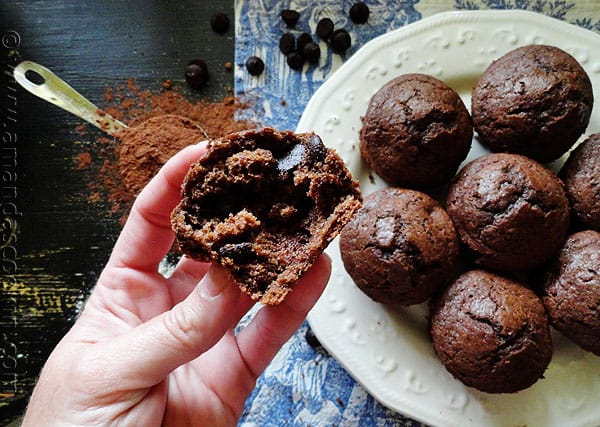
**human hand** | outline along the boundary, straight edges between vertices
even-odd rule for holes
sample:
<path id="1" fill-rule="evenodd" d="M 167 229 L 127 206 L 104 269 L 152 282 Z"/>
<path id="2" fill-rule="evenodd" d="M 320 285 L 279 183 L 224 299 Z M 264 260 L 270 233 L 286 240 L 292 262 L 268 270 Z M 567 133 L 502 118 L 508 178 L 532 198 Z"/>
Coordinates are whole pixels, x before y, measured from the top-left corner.
<path id="1" fill-rule="evenodd" d="M 258 377 L 281 347 L 299 326 L 322 292 L 330 274 L 330 262 L 322 255 L 280 306 L 263 306 L 248 325 L 235 336 L 233 328 L 254 303 L 241 292 L 223 268 L 183 257 L 168 279 L 158 273 L 158 265 L 173 243 L 174 236 L 169 223 L 170 212 L 179 201 L 180 185 L 190 164 L 199 158 L 205 149 L 204 144 L 188 147 L 173 157 L 141 193 L 136 201 L 108 262 L 80 317 L 51 354 L 42 371 L 25 415 L 24 426 L 73 425 L 196 425 L 219 426 L 235 425 Z"/>

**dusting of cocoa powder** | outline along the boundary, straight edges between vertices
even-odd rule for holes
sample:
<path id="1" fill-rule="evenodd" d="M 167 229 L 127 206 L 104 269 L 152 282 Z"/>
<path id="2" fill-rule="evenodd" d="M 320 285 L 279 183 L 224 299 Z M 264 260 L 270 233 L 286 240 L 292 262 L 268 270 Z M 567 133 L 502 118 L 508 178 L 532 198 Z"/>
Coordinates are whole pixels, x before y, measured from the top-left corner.
<path id="1" fill-rule="evenodd" d="M 219 138 L 227 134 L 257 127 L 256 123 L 236 119 L 236 113 L 240 110 L 251 109 L 250 105 L 241 103 L 237 98 L 226 96 L 221 101 L 213 102 L 203 100 L 195 101 L 189 100 L 172 81 L 161 85 L 157 92 L 140 89 L 132 78 L 126 84 L 105 90 L 103 111 L 128 125 L 128 129 L 119 132 L 114 138 L 107 135 L 101 135 L 96 138 L 94 153 L 82 153 L 77 156 L 76 163 L 77 168 L 87 167 L 94 158 L 101 159 L 102 163 L 98 170 L 98 179 L 90 185 L 90 202 L 97 203 L 104 200 L 109 202 L 109 213 L 123 215 L 128 211 L 137 194 L 169 158 L 184 147 L 202 140 Z"/>
<path id="2" fill-rule="evenodd" d="M 177 152 L 187 146 L 205 140 L 208 136 L 202 128 L 194 122 L 182 116 L 170 114 L 162 116 L 155 116 L 134 127 L 130 127 L 119 132 L 115 135 L 119 141 L 118 160 L 118 166 L 124 187 L 133 195 L 138 195 L 145 185 L 159 170 L 162 165 Z"/>

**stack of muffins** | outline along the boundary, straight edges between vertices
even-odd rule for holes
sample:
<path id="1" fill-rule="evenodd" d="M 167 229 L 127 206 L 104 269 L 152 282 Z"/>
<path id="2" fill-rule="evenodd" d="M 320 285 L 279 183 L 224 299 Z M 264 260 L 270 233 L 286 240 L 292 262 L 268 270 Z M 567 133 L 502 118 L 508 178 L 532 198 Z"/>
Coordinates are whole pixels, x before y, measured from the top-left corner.
<path id="1" fill-rule="evenodd" d="M 527 388 L 541 378 L 553 355 L 550 324 L 585 350 L 600 356 L 600 134 L 591 135 L 572 150 L 559 175 L 546 166 L 572 149 L 586 130 L 592 112 L 593 94 L 590 79 L 575 58 L 557 47 L 531 44 L 514 50 L 493 62 L 482 74 L 472 94 L 471 115 L 454 90 L 438 79 L 422 74 L 406 74 L 389 81 L 371 98 L 360 133 L 360 148 L 363 161 L 390 185 L 367 196 L 359 213 L 342 231 L 339 247 L 345 268 L 357 286 L 370 298 L 382 304 L 410 305 L 430 301 L 430 332 L 435 352 L 449 372 L 466 385 L 491 393 L 511 393 Z M 474 130 L 480 143 L 491 152 L 470 162 L 455 174 L 470 150 Z M 445 189 L 441 203 L 425 193 Z"/>

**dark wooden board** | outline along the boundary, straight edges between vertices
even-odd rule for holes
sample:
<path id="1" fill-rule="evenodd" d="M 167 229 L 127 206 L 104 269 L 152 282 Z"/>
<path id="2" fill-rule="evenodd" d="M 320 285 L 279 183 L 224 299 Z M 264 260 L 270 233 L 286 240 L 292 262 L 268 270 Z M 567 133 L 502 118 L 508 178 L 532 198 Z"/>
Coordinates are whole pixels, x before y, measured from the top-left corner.
<path id="1" fill-rule="evenodd" d="M 202 58 L 208 63 L 211 76 L 209 84 L 198 92 L 188 91 L 190 98 L 221 99 L 233 84 L 233 74 L 224 70 L 223 63 L 234 61 L 233 1 L 84 1 L 21 1 L 3 0 L 0 4 L 1 57 L 0 110 L 2 169 L 0 189 L 2 215 L 0 313 L 1 341 L 0 424 L 4 424 L 22 413 L 38 373 L 49 353 L 70 326 L 107 260 L 120 228 L 119 220 L 106 214 L 107 205 L 89 202 L 89 183 L 96 179 L 93 168 L 87 171 L 76 170 L 74 159 L 84 145 L 100 133 L 92 129 L 84 137 L 74 129 L 82 121 L 20 89 L 12 78 L 11 70 L 20 60 L 29 59 L 48 67 L 99 106 L 106 88 L 121 85 L 133 76 L 141 89 L 157 89 L 165 79 L 182 80 L 186 64 L 191 59 Z M 209 19 L 217 11 L 224 11 L 231 19 L 231 29 L 223 36 L 210 30 Z"/>

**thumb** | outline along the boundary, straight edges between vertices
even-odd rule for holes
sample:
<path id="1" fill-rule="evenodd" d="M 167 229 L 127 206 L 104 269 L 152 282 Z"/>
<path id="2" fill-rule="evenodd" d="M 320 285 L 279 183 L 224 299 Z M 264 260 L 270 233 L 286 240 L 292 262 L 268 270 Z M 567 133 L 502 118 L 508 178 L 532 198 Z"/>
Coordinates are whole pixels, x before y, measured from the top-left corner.
<path id="1" fill-rule="evenodd" d="M 111 346 L 106 346 L 105 351 L 114 362 L 111 368 L 119 375 L 120 381 L 124 387 L 139 388 L 152 386 L 164 380 L 171 371 L 195 358 L 212 347 L 233 324 L 240 293 L 239 289 L 232 281 L 227 271 L 220 267 L 213 265 L 189 296 L 170 310 L 159 315 L 116 339 Z M 116 361 L 114 355 L 122 355 Z"/>

